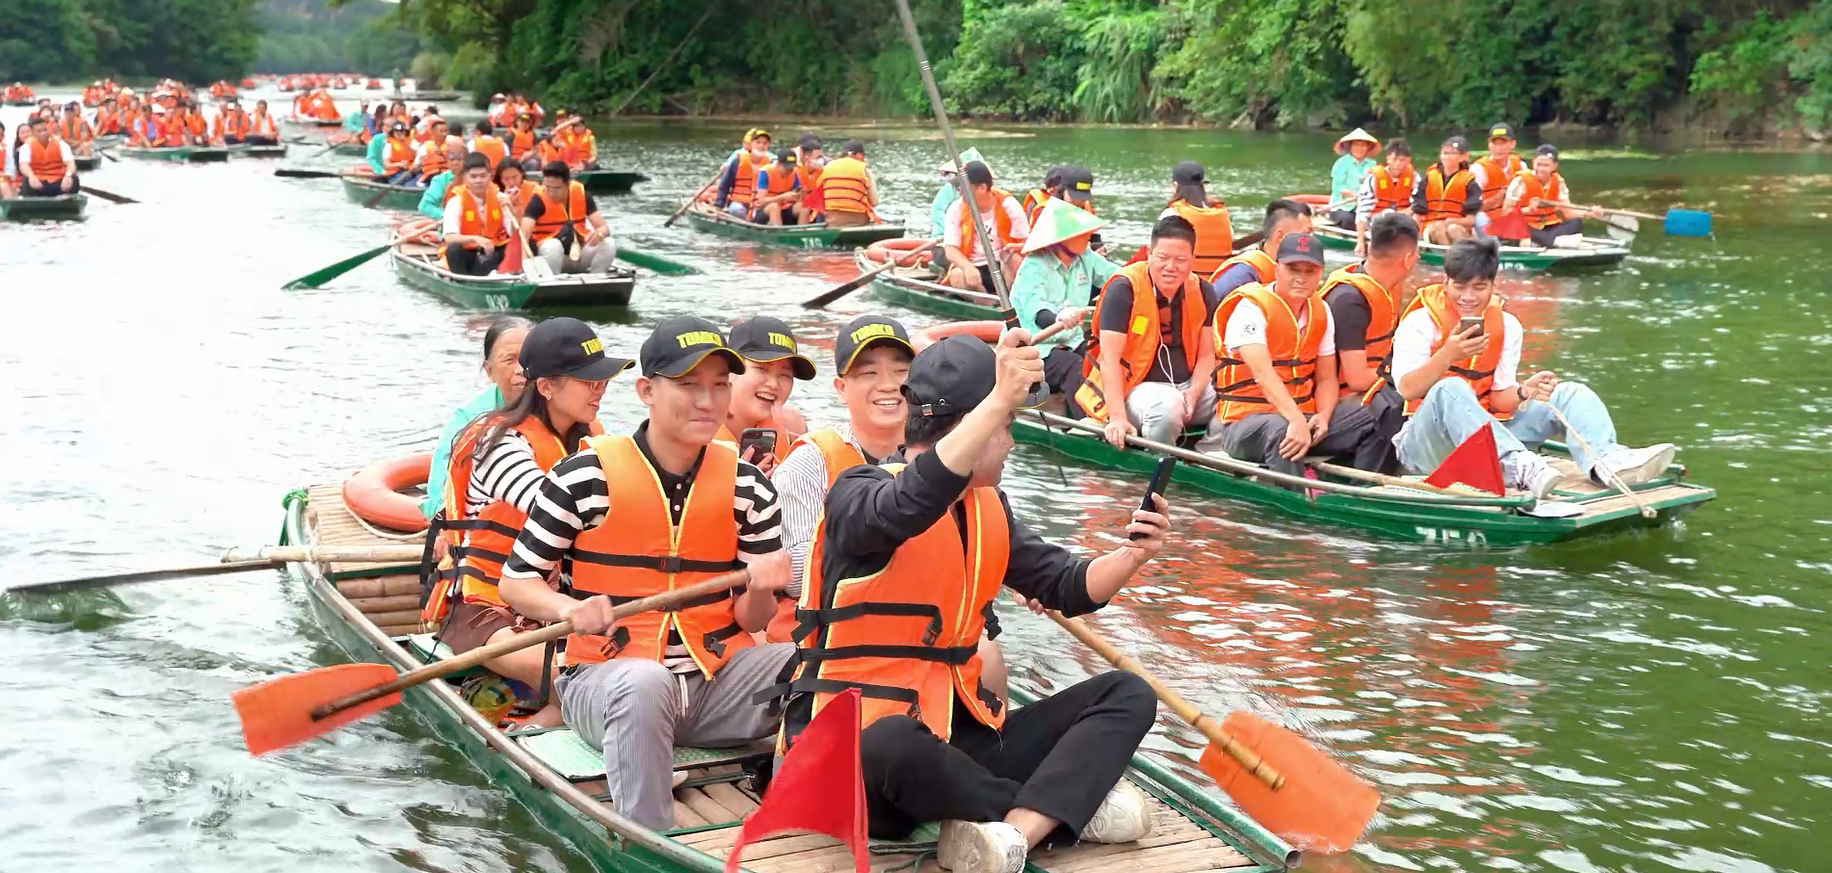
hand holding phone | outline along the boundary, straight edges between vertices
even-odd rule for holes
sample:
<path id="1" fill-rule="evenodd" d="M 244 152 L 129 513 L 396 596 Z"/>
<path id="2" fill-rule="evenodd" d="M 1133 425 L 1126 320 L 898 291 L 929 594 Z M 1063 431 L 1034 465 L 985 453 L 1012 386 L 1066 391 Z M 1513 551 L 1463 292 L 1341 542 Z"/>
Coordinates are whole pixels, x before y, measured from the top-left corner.
<path id="1" fill-rule="evenodd" d="M 776 446 L 777 434 L 774 428 L 746 428 L 740 435 L 738 447 L 740 457 L 755 464 L 772 454 Z"/>
<path id="2" fill-rule="evenodd" d="M 1137 511 L 1157 513 L 1159 509 L 1154 497 L 1163 493 L 1168 488 L 1176 463 L 1175 457 L 1165 457 L 1160 459 L 1154 471 L 1145 494 Z M 1148 534 L 1138 531 L 1129 531 L 1128 539 L 1135 542 L 1147 539 Z"/>

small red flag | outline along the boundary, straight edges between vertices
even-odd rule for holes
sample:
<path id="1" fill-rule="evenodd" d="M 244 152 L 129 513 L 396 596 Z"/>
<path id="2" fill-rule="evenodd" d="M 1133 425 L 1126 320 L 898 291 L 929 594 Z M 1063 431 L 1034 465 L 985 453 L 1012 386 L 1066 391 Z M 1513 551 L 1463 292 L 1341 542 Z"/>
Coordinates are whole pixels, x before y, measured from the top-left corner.
<path id="1" fill-rule="evenodd" d="M 1442 488 L 1458 483 L 1505 497 L 1506 491 L 1492 426 L 1483 426 L 1454 449 L 1425 480 L 1426 484 Z"/>
<path id="2" fill-rule="evenodd" d="M 521 239 L 517 237 L 512 237 L 504 246 L 504 256 L 501 263 L 495 272 L 507 275 L 522 273 L 523 247 Z"/>
<path id="3" fill-rule="evenodd" d="M 1127 266 L 1146 261 L 1149 254 L 1149 247 L 1145 245 L 1141 245 L 1139 249 L 1125 265 Z"/>
<path id="4" fill-rule="evenodd" d="M 745 820 L 724 866 L 725 873 L 737 873 L 742 849 L 748 843 L 790 830 L 804 830 L 834 836 L 852 850 L 856 873 L 868 873 L 870 866 L 866 808 L 860 755 L 861 719 L 861 693 L 855 687 L 833 697 L 805 727 L 784 758 L 761 803 Z"/>
<path id="5" fill-rule="evenodd" d="M 1506 240 L 1525 240 L 1530 238 L 1530 230 L 1520 210 L 1516 208 L 1505 213 L 1491 221 L 1486 230 L 1488 236 Z"/>

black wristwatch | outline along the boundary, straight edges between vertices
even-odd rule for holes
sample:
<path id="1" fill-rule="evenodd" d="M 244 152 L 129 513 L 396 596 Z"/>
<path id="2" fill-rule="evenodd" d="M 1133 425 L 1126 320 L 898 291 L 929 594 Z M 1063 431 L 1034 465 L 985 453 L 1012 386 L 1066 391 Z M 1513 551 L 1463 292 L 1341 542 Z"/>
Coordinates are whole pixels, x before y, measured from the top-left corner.
<path id="1" fill-rule="evenodd" d="M 1517 391 L 1517 396 L 1520 403 L 1528 402 L 1528 398 L 1524 390 L 1524 383 L 1516 385 Z"/>

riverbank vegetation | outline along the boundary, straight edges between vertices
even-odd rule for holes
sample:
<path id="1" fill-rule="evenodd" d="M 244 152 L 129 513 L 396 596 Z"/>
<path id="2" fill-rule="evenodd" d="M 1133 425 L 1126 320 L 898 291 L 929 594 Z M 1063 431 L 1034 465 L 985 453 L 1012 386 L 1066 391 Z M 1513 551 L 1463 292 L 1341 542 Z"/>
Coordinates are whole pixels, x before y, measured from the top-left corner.
<path id="1" fill-rule="evenodd" d="M 253 68 L 262 73 L 353 72 L 381 76 L 406 75 L 422 45 L 416 33 L 402 23 L 398 4 L 374 0 L 347 0 L 334 5 L 326 0 L 267 0 L 260 5 L 261 36 Z"/>
<path id="2" fill-rule="evenodd" d="M 136 81 L 168 76 L 198 82 L 241 77 L 253 60 L 259 31 L 253 0 L 161 0 L 157 4 L 140 0 L 0 0 L 0 73 L 9 81 L 89 81 L 106 75 Z"/>

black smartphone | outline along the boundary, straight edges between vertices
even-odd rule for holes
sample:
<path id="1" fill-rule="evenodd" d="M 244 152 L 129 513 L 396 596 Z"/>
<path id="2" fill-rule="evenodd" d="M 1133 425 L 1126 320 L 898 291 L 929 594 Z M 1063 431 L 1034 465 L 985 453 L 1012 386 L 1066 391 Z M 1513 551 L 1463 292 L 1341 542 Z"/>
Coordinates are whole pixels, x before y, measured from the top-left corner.
<path id="1" fill-rule="evenodd" d="M 1478 328 L 1474 335 L 1479 337 L 1485 333 L 1485 322 L 1483 318 L 1479 317 L 1464 317 L 1459 319 L 1456 333 L 1462 334 L 1469 330 L 1472 326 Z"/>
<path id="2" fill-rule="evenodd" d="M 776 446 L 777 432 L 772 428 L 746 428 L 740 435 L 738 447 L 740 457 L 759 459 L 773 452 Z M 756 449 L 754 453 L 749 450 Z"/>
<path id="3" fill-rule="evenodd" d="M 1138 509 L 1145 511 L 1154 511 L 1152 496 L 1156 494 L 1164 494 L 1168 487 L 1177 461 L 1174 457 L 1165 457 L 1160 459 L 1155 468 L 1145 494 Z M 1138 540 L 1143 538 L 1142 534 L 1134 532 L 1129 534 L 1129 539 Z"/>

